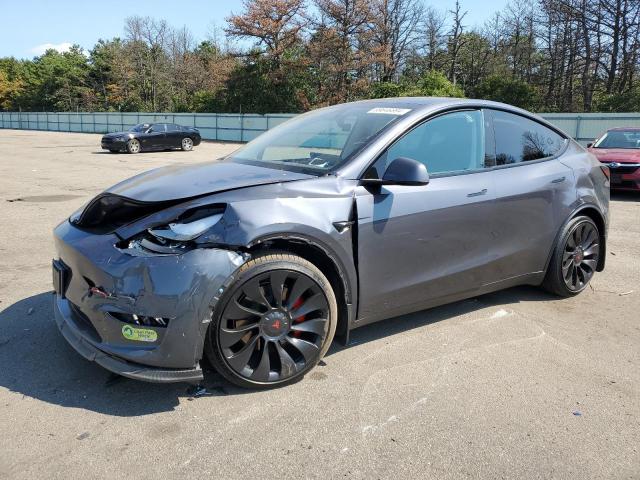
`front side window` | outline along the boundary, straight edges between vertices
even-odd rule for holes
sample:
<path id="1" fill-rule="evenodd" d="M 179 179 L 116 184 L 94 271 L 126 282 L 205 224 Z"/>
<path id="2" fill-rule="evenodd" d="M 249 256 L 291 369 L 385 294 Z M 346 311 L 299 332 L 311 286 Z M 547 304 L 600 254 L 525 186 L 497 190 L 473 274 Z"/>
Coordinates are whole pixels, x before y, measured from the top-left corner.
<path id="1" fill-rule="evenodd" d="M 495 136 L 496 165 L 507 165 L 551 157 L 557 154 L 563 147 L 565 142 L 564 138 L 552 130 L 539 123 L 522 116 L 501 111 L 489 110 L 488 113 L 492 116 Z"/>
<path id="2" fill-rule="evenodd" d="M 164 133 L 166 125 L 164 124 L 153 124 L 149 130 L 148 133 Z"/>
<path id="3" fill-rule="evenodd" d="M 134 132 L 138 133 L 147 131 L 150 127 L 152 125 L 148 124 L 139 124 L 134 126 L 129 129 L 130 132 Z"/>
<path id="4" fill-rule="evenodd" d="M 427 168 L 430 175 L 478 170 L 484 167 L 485 150 L 484 139 L 484 123 L 482 111 L 462 111 L 445 114 L 431 119 L 415 128 L 394 143 L 374 166 L 375 172 L 367 172 L 366 176 L 375 175 L 380 179 L 388 165 L 395 159 L 401 157 L 408 157 L 423 163 Z"/>

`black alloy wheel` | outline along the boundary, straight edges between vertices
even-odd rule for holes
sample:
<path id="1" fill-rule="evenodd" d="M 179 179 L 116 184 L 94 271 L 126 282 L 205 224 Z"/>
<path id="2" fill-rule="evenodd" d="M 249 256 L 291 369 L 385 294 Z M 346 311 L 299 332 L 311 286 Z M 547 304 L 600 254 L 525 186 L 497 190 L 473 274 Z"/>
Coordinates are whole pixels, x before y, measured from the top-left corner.
<path id="1" fill-rule="evenodd" d="M 594 274 L 598 265 L 599 251 L 599 234 L 594 224 L 590 222 L 581 222 L 574 226 L 567 237 L 562 259 L 562 273 L 565 284 L 571 291 L 579 291 L 584 289 Z"/>
<path id="2" fill-rule="evenodd" d="M 588 285 L 598 267 L 601 248 L 601 237 L 598 227 L 590 217 L 581 216 L 573 219 L 561 230 L 543 285 L 548 291 L 564 297 L 573 296 L 583 291 Z"/>
<path id="3" fill-rule="evenodd" d="M 335 332 L 335 318 L 337 309 L 335 297 L 328 281 L 316 267 L 299 257 L 285 254 L 260 257 L 242 266 L 243 272 L 230 287 L 222 310 L 216 321 L 215 340 L 210 331 L 208 343 L 212 350 L 208 356 L 215 368 L 228 379 L 241 386 L 250 387 L 270 386 L 289 383 L 299 378 L 316 365 L 328 348 Z"/>

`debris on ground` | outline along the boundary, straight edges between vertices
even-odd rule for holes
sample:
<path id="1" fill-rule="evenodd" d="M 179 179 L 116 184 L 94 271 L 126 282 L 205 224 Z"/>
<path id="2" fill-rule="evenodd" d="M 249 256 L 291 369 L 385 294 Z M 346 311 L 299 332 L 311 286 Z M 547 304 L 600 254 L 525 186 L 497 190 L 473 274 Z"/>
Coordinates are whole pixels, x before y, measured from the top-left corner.
<path id="1" fill-rule="evenodd" d="M 573 415 L 576 416 L 582 416 L 582 413 L 579 411 L 573 411 Z"/>
<path id="2" fill-rule="evenodd" d="M 228 393 L 222 386 L 212 387 L 207 388 L 207 387 L 201 384 L 191 386 L 187 390 L 188 400 L 191 401 L 198 398 L 210 396 L 215 396 L 228 395 Z"/>

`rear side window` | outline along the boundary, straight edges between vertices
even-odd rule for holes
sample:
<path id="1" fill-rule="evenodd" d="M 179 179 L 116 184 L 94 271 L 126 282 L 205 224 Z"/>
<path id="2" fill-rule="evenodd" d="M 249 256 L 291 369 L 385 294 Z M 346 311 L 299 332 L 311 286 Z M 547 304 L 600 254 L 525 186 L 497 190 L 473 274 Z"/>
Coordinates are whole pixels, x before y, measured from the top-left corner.
<path id="1" fill-rule="evenodd" d="M 384 159 L 385 165 L 375 165 L 379 176 L 383 173 L 390 162 L 399 157 L 409 157 L 425 164 L 430 174 L 453 172 L 461 172 L 483 168 L 484 158 L 484 126 L 483 115 L 481 111 L 461 111 L 442 115 L 427 121 L 410 131 L 389 148 Z"/>
<path id="2" fill-rule="evenodd" d="M 565 139 L 554 131 L 534 121 L 519 115 L 493 110 L 488 111 L 493 120 L 493 127 L 495 138 L 495 159 L 496 165 L 506 165 L 541 159 L 554 156 L 562 149 Z"/>
<path id="3" fill-rule="evenodd" d="M 168 132 L 172 132 L 181 131 L 181 127 L 175 124 L 167 124 L 167 130 Z"/>

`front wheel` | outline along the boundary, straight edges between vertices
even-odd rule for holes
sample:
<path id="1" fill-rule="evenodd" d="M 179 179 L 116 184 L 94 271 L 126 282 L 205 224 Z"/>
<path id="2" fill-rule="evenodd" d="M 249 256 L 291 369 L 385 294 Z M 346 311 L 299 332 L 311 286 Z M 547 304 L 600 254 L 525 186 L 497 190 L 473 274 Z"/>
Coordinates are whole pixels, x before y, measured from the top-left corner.
<path id="1" fill-rule="evenodd" d="M 141 150 L 141 145 L 139 141 L 139 140 L 135 139 L 130 139 L 127 144 L 127 151 L 132 154 L 136 154 L 140 152 Z"/>
<path id="2" fill-rule="evenodd" d="M 329 348 L 335 333 L 337 318 L 337 302 L 330 283 L 317 267 L 300 257 L 288 254 L 269 254 L 249 261 L 239 269 L 215 308 L 205 344 L 205 352 L 209 361 L 219 373 L 234 384 L 247 388 L 267 388 L 291 383 L 301 378 L 319 362 Z"/>
<path id="3" fill-rule="evenodd" d="M 184 138 L 183 138 L 181 143 L 181 147 L 183 151 L 191 151 L 193 148 L 193 140 L 190 138 L 186 137 Z"/>
<path id="4" fill-rule="evenodd" d="M 600 233 L 597 226 L 589 217 L 580 216 L 571 220 L 563 229 L 559 236 L 543 285 L 549 292 L 564 297 L 574 296 L 581 292 L 587 287 L 595 272 L 599 262 L 600 250 Z"/>

